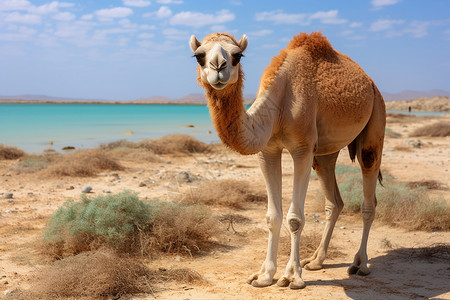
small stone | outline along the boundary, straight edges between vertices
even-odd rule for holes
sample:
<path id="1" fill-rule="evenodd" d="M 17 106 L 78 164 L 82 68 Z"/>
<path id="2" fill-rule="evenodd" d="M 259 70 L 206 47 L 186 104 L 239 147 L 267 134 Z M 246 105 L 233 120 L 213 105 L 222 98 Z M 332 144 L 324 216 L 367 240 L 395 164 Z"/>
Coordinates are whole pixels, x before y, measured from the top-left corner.
<path id="1" fill-rule="evenodd" d="M 109 194 L 112 192 L 109 190 L 105 190 L 102 192 Z"/>
<path id="2" fill-rule="evenodd" d="M 144 187 L 147 185 L 143 182 L 140 182 L 139 185 L 139 187 Z"/>
<path id="3" fill-rule="evenodd" d="M 170 161 L 166 161 L 166 164 L 171 164 L 173 163 L 169 160 Z"/>
<path id="4" fill-rule="evenodd" d="M 92 187 L 90 186 L 84 186 L 82 189 L 82 193 L 90 193 L 92 191 Z"/>
<path id="5" fill-rule="evenodd" d="M 70 186 L 65 189 L 67 190 L 73 190 L 74 188 L 74 186 Z"/>
<path id="6" fill-rule="evenodd" d="M 73 146 L 64 146 L 66 147 L 62 147 L 61 150 L 66 151 L 75 150 L 75 147 Z"/>
<path id="7" fill-rule="evenodd" d="M 13 193 L 7 193 L 5 196 L 6 199 L 13 199 Z"/>
<path id="8" fill-rule="evenodd" d="M 8 199 L 7 202 L 10 203 L 14 203 L 16 202 L 12 199 Z"/>
<path id="9" fill-rule="evenodd" d="M 344 226 L 340 226 L 340 229 L 346 229 L 346 227 Z"/>

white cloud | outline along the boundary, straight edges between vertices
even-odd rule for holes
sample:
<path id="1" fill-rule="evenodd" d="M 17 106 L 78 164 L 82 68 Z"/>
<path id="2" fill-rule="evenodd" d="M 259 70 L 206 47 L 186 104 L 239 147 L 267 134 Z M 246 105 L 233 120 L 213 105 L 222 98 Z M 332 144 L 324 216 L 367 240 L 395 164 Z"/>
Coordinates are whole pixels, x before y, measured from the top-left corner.
<path id="1" fill-rule="evenodd" d="M 393 5 L 398 3 L 402 1 L 403 0 L 372 0 L 371 3 L 374 7 L 379 8 L 390 5 Z"/>
<path id="2" fill-rule="evenodd" d="M 180 0 L 158 0 L 155 2 L 162 4 L 181 4 L 184 2 Z"/>
<path id="3" fill-rule="evenodd" d="M 275 11 L 263 12 L 255 14 L 255 20 L 258 21 L 269 21 L 273 22 L 277 24 L 292 24 L 307 25 L 310 23 L 307 19 L 307 15 L 305 14 L 289 14 L 283 13 L 280 9 Z"/>
<path id="4" fill-rule="evenodd" d="M 119 23 L 122 27 L 126 28 L 131 29 L 137 28 L 138 26 L 137 24 L 133 23 L 128 19 L 122 19 L 118 21 L 118 25 Z"/>
<path id="5" fill-rule="evenodd" d="M 424 37 L 427 35 L 428 35 L 428 30 L 427 32 L 429 26 L 432 25 L 432 22 L 422 21 L 412 21 L 409 25 L 405 30 L 406 33 L 409 33 L 413 35 L 413 37 L 419 38 Z"/>
<path id="6" fill-rule="evenodd" d="M 4 1 L 0 1 L 0 11 L 17 10 L 26 10 L 30 8 L 31 7 L 31 3 L 29 1 L 25 0 L 2 0 Z"/>
<path id="7" fill-rule="evenodd" d="M 75 19 L 75 15 L 69 12 L 62 12 L 55 14 L 53 17 L 53 19 L 60 21 L 71 21 Z"/>
<path id="8" fill-rule="evenodd" d="M 81 18 L 83 20 L 92 20 L 94 16 L 93 14 L 84 14 L 86 15 L 82 15 Z"/>
<path id="9" fill-rule="evenodd" d="M 122 1 L 124 5 L 136 7 L 146 7 L 150 5 L 151 3 L 150 1 L 140 0 L 124 0 Z"/>
<path id="10" fill-rule="evenodd" d="M 152 25 L 142 24 L 144 25 L 140 25 L 139 28 L 143 30 L 155 30 L 156 28 L 156 26 Z"/>
<path id="11" fill-rule="evenodd" d="M 95 14 L 101 19 L 105 20 L 109 20 L 115 18 L 124 18 L 129 16 L 133 14 L 133 10 L 129 8 L 125 7 L 114 7 L 116 8 L 107 9 L 103 9 L 95 11 Z"/>
<path id="12" fill-rule="evenodd" d="M 21 14 L 17 12 L 12 12 L 14 13 L 10 13 L 5 17 L 4 21 L 8 23 L 14 23 L 33 24 L 40 24 L 41 22 L 41 16 L 32 14 Z"/>
<path id="13" fill-rule="evenodd" d="M 140 33 L 137 37 L 140 39 L 150 39 L 154 37 L 155 35 L 151 33 Z"/>
<path id="14" fill-rule="evenodd" d="M 315 13 L 310 16 L 310 19 L 317 19 L 321 21 L 321 23 L 328 24 L 342 24 L 347 22 L 347 20 L 338 18 L 338 10 L 331 10 L 326 12 L 320 11 Z"/>
<path id="15" fill-rule="evenodd" d="M 395 20 L 381 19 L 376 21 L 371 24 L 370 29 L 372 31 L 382 31 L 390 29 L 395 25 L 398 25 L 404 23 L 404 20 Z"/>
<path id="16" fill-rule="evenodd" d="M 353 22 L 350 24 L 349 25 L 350 28 L 355 28 L 360 27 L 364 24 L 360 22 Z"/>
<path id="17" fill-rule="evenodd" d="M 24 26 L 17 26 L 15 25 L 8 28 L 8 32 L 6 32 L 0 33 L 0 40 L 7 41 L 20 41 L 29 40 L 37 31 L 34 29 Z"/>
<path id="18" fill-rule="evenodd" d="M 267 30 L 261 30 L 252 32 L 248 32 L 248 34 L 247 35 L 251 37 L 261 37 L 269 35 L 273 33 L 273 30 L 269 30 L 265 29 Z"/>
<path id="19" fill-rule="evenodd" d="M 156 11 L 156 16 L 161 19 L 166 18 L 170 18 L 168 17 L 172 16 L 172 11 L 166 6 L 161 6 L 157 12 Z"/>
<path id="20" fill-rule="evenodd" d="M 188 40 L 190 36 L 189 32 L 185 31 L 183 31 L 173 28 L 168 28 L 164 30 L 163 29 L 163 33 L 168 39 L 181 40 Z"/>
<path id="21" fill-rule="evenodd" d="M 205 13 L 187 11 L 181 12 L 173 16 L 169 22 L 173 25 L 183 25 L 195 27 L 201 27 L 207 25 L 224 23 L 232 21 L 235 19 L 235 15 L 228 10 L 220 10 L 215 15 L 211 14 L 203 14 Z"/>

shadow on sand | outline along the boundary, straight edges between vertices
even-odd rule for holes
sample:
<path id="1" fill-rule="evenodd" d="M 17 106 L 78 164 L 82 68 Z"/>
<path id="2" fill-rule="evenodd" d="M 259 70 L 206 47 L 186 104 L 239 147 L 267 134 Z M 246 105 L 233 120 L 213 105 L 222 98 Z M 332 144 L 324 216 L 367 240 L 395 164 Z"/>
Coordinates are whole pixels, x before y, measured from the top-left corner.
<path id="1" fill-rule="evenodd" d="M 348 279 L 340 280 L 328 280 L 308 281 L 306 285 L 313 285 L 322 286 L 326 285 L 335 286 L 342 286 L 347 296 L 352 299 L 431 299 L 449 299 L 450 285 L 450 244 L 437 244 L 429 247 L 419 248 L 401 248 L 392 250 L 386 253 L 386 255 L 373 258 L 369 262 L 371 266 L 371 274 L 365 277 L 351 275 Z M 342 263 L 337 266 L 331 265 L 325 265 L 325 268 L 330 268 L 341 267 Z"/>

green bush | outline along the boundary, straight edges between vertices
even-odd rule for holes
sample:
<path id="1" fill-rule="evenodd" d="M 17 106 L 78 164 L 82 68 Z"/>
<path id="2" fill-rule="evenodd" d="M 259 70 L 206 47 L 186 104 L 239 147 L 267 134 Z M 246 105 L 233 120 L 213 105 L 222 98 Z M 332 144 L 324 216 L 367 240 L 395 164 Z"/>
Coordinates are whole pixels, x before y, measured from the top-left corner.
<path id="1" fill-rule="evenodd" d="M 132 253 L 149 254 L 160 251 L 167 252 L 177 252 L 186 251 L 190 253 L 194 250 L 208 243 L 209 239 L 215 234 L 215 224 L 205 207 L 187 205 L 162 201 L 155 199 L 148 202 L 141 202 L 135 192 L 124 191 L 120 193 L 104 196 L 100 196 L 90 199 L 83 195 L 81 202 L 67 201 L 60 207 L 50 219 L 46 231 L 44 240 L 47 252 L 58 257 L 106 247 L 122 253 Z"/>
<path id="2" fill-rule="evenodd" d="M 450 230 L 450 208 L 444 199 L 430 199 L 424 187 L 411 188 L 405 183 L 396 182 L 388 176 L 384 174 L 384 188 L 378 184 L 376 193 L 377 201 L 376 218 L 388 224 L 399 226 L 414 230 L 426 230 L 430 231 L 437 230 Z M 344 204 L 343 214 L 355 214 L 360 212 L 361 205 L 363 198 L 363 193 L 362 178 L 360 174 L 348 175 L 342 183 L 338 185 Z M 319 198 L 323 200 L 324 196 L 320 194 Z"/>

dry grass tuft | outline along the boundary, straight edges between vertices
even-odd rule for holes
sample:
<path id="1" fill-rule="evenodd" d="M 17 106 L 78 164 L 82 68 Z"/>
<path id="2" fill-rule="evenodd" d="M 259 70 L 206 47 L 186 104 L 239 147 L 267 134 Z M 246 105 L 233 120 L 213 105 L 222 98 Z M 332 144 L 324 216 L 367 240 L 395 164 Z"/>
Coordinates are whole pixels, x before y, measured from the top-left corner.
<path id="1" fill-rule="evenodd" d="M 400 133 L 396 132 L 395 132 L 391 129 L 390 128 L 386 128 L 385 133 L 386 137 L 391 138 L 400 138 L 403 136 Z"/>
<path id="2" fill-rule="evenodd" d="M 203 153 L 207 153 L 211 151 L 211 149 L 208 145 L 204 143 L 199 141 L 193 137 L 188 135 L 182 134 L 174 134 L 159 138 L 140 142 L 138 146 L 152 151 L 157 154 L 184 154 Z"/>
<path id="3" fill-rule="evenodd" d="M 421 180 L 423 181 L 419 181 L 409 182 L 407 185 L 408 187 L 414 189 L 422 187 L 425 187 L 426 189 L 435 190 L 444 190 L 448 189 L 441 183 L 435 180 Z"/>
<path id="4" fill-rule="evenodd" d="M 310 232 L 305 230 L 301 232 L 300 245 L 300 258 L 302 259 L 307 258 L 312 256 L 317 249 L 321 241 L 322 233 L 317 230 Z M 290 255 L 291 240 L 289 235 L 283 235 L 280 239 L 279 251 L 281 255 L 286 256 Z M 332 243 L 329 246 L 327 254 L 327 258 L 334 258 L 339 257 L 343 255 L 343 253 L 334 247 Z"/>
<path id="5" fill-rule="evenodd" d="M 413 188 L 404 183 L 397 182 L 388 176 L 385 176 L 384 187 L 379 186 L 377 189 L 377 199 L 376 218 L 389 225 L 398 226 L 411 230 L 438 231 L 443 231 L 450 230 L 450 207 L 444 199 L 431 199 L 424 186 Z M 340 193 L 344 202 L 343 214 L 359 214 L 361 209 L 362 197 L 362 180 L 360 175 L 348 175 L 339 186 Z M 323 208 L 324 195 L 319 194 L 316 200 L 320 202 Z"/>
<path id="6" fill-rule="evenodd" d="M 205 282 L 205 280 L 201 274 L 196 271 L 190 269 L 184 268 L 176 268 L 167 270 L 163 268 L 160 268 L 158 273 L 155 275 L 155 279 L 162 282 L 173 281 L 191 283 L 201 282 Z"/>
<path id="7" fill-rule="evenodd" d="M 125 168 L 100 149 L 90 149 L 88 150 L 81 150 L 72 154 L 58 155 L 54 161 L 47 169 L 43 171 L 44 174 L 50 177 L 70 176 L 81 177 L 85 177 L 94 176 L 101 172 L 122 170 Z"/>
<path id="8" fill-rule="evenodd" d="M 397 151 L 407 152 L 411 152 L 412 150 L 412 148 L 408 146 L 404 145 L 397 145 L 392 148 Z"/>
<path id="9" fill-rule="evenodd" d="M 130 258 L 122 258 L 113 252 L 105 250 L 99 250 L 84 253 L 53 262 L 53 263 L 40 269 L 35 275 L 30 289 L 16 294 L 12 293 L 5 299 L 54 299 L 63 298 L 86 299 L 100 298 L 101 299 L 117 299 L 124 295 L 140 293 L 151 293 L 152 291 L 149 281 L 154 275 L 148 268 L 141 263 Z"/>
<path id="10" fill-rule="evenodd" d="M 7 146 L 0 144 L 0 160 L 12 160 L 20 158 L 24 156 L 25 154 L 25 152 L 15 147 Z"/>
<path id="11" fill-rule="evenodd" d="M 411 133 L 409 137 L 446 137 L 450 136 L 450 122 L 441 121 L 441 122 L 436 123 L 428 125 L 418 128 Z"/>
<path id="12" fill-rule="evenodd" d="M 249 182 L 240 180 L 228 179 L 221 180 L 217 180 L 204 182 L 198 189 L 195 189 L 189 194 L 184 195 L 182 201 L 195 204 L 202 203 L 208 205 L 216 205 L 228 207 L 236 209 L 242 209 L 244 204 L 244 203 L 255 202 L 267 202 L 267 197 L 265 192 L 256 190 L 252 188 Z"/>

